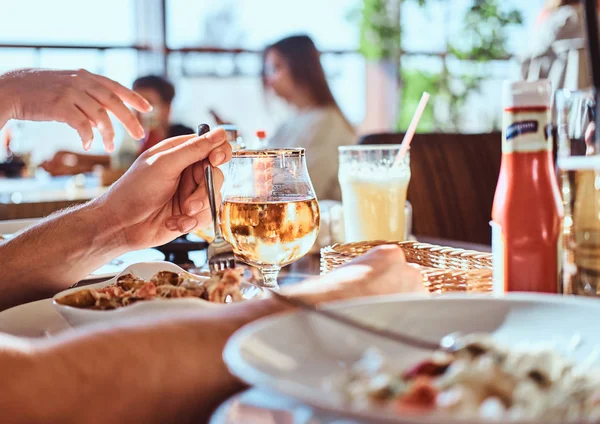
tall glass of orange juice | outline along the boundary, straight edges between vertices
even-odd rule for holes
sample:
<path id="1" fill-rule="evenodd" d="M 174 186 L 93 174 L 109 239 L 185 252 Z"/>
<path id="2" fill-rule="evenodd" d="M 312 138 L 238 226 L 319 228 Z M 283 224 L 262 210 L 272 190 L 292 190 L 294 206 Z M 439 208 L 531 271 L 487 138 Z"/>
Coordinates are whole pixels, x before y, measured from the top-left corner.
<path id="1" fill-rule="evenodd" d="M 401 145 L 365 145 L 363 146 L 339 146 L 339 172 L 338 176 L 342 192 L 345 234 L 345 242 L 351 242 L 373 240 L 384 240 L 403 241 L 407 238 L 405 210 L 408 185 L 411 177 L 409 153 L 407 153 L 400 164 L 392 166 Z"/>

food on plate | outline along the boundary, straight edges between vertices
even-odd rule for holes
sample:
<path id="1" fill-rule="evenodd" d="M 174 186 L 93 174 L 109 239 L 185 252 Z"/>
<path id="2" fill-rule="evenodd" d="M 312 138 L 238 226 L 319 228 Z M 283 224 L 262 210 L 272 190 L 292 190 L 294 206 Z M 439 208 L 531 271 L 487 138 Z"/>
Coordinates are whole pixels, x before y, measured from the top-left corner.
<path id="1" fill-rule="evenodd" d="M 110 310 L 130 305 L 140 301 L 144 301 L 156 299 L 183 298 L 189 297 L 198 298 L 217 303 L 225 303 L 229 299 L 235 302 L 243 299 L 240 290 L 243 270 L 239 269 L 226 270 L 207 279 L 200 279 L 188 273 L 178 273 L 167 271 L 160 271 L 147 281 L 130 273 L 118 277 L 116 283 L 97 289 L 91 288 L 78 290 L 56 299 L 58 304 L 86 309 L 99 310 Z"/>
<path id="2" fill-rule="evenodd" d="M 464 338 L 464 347 L 452 354 L 441 351 L 435 352 L 427 359 L 407 369 L 397 370 L 375 350 L 367 350 L 361 359 L 352 367 L 343 386 L 344 393 L 357 405 L 373 403 L 400 414 L 421 413 L 446 413 L 460 418 L 491 420 L 503 422 L 530 420 L 538 420 L 544 422 L 560 422 L 573 421 L 600 422 L 600 374 L 596 371 L 576 366 L 551 349 L 524 349 L 508 348 L 497 343 L 490 336 L 472 335 Z"/>

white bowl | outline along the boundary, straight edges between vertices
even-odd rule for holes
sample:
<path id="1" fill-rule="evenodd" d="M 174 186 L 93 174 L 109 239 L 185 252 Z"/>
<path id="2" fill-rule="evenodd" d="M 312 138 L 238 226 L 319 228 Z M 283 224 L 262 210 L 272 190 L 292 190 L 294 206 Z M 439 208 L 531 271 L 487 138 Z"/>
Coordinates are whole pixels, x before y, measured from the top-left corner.
<path id="1" fill-rule="evenodd" d="M 284 316 L 268 317 L 244 327 L 229 340 L 224 352 L 224 359 L 231 372 L 247 383 L 279 392 L 297 399 L 320 410 L 332 411 L 338 416 L 350 416 L 363 422 L 417 423 L 421 424 L 456 423 L 482 423 L 478 421 L 466 421 L 437 414 L 423 415 L 399 415 L 372 405 L 359 406 L 347 403 L 338 387 L 332 387 L 331 382 L 342 381 L 346 367 L 356 362 L 368 347 L 376 347 L 388 358 L 400 367 L 409 367 L 428 356 L 429 352 L 367 334 L 314 314 L 300 312 Z M 443 336 L 456 331 L 465 333 L 482 332 L 493 333 L 497 340 L 510 344 L 550 344 L 563 349 L 573 341 L 573 336 L 581 336 L 579 347 L 568 355 L 572 360 L 581 361 L 599 353 L 598 326 L 600 319 L 600 302 L 596 299 L 550 295 L 516 294 L 500 297 L 463 294 L 428 297 L 421 295 L 401 295 L 382 298 L 367 299 L 331 305 L 331 309 L 376 326 L 421 337 L 433 341 L 439 341 Z M 598 354 L 593 364 L 598 366 Z"/>
<path id="2" fill-rule="evenodd" d="M 61 315 L 73 326 L 79 326 L 96 323 L 114 322 L 133 317 L 152 316 L 166 313 L 207 308 L 222 307 L 223 305 L 196 298 L 157 299 L 146 301 L 137 302 L 132 305 L 110 310 L 93 310 L 73 307 L 59 304 L 56 299 L 80 290 L 91 288 L 99 289 L 115 283 L 119 276 L 130 273 L 147 280 L 159 271 L 169 271 L 177 273 L 185 272 L 182 268 L 169 262 L 142 262 L 129 266 L 116 276 L 109 280 L 99 283 L 66 290 L 56 294 L 53 298 L 53 304 Z M 255 297 L 261 291 L 257 287 L 246 283 L 242 283 L 242 292 L 245 298 Z"/>

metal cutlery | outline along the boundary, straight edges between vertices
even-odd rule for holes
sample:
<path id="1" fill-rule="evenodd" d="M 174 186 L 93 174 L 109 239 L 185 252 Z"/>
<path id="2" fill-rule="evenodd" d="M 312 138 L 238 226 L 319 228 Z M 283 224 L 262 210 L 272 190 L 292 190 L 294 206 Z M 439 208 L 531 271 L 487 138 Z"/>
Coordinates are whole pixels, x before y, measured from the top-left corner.
<path id="1" fill-rule="evenodd" d="M 396 342 L 412 346 L 416 348 L 427 350 L 443 350 L 447 352 L 455 352 L 461 349 L 464 345 L 461 333 L 452 333 L 445 336 L 438 342 L 429 341 L 409 335 L 391 331 L 369 325 L 335 312 L 326 309 L 322 309 L 303 301 L 284 295 L 273 289 L 267 289 L 274 298 L 280 301 L 301 309 L 327 318 L 342 324 L 373 335 Z"/>
<path id="2" fill-rule="evenodd" d="M 208 264 L 211 274 L 229 269 L 236 268 L 236 263 L 234 253 L 233 246 L 223 238 L 222 232 L 218 220 L 218 210 L 216 200 L 213 173 L 213 169 L 209 162 L 204 168 L 209 201 L 213 223 L 215 236 L 214 240 L 209 244 L 207 256 L 208 258 Z M 198 135 L 208 132 L 209 128 L 207 124 L 201 124 L 198 129 Z"/>

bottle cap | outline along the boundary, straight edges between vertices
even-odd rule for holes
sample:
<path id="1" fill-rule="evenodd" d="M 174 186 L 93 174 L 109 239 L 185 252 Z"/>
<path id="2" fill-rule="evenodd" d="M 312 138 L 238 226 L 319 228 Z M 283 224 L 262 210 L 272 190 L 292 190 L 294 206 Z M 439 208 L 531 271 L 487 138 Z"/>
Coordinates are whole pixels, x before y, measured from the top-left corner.
<path id="1" fill-rule="evenodd" d="M 257 138 L 266 138 L 266 131 L 262 130 L 257 130 L 255 134 Z"/>
<path id="2" fill-rule="evenodd" d="M 545 79 L 532 82 L 524 81 L 504 81 L 503 88 L 503 104 L 504 108 L 523 107 L 550 107 L 552 94 L 552 89 L 550 81 Z"/>

